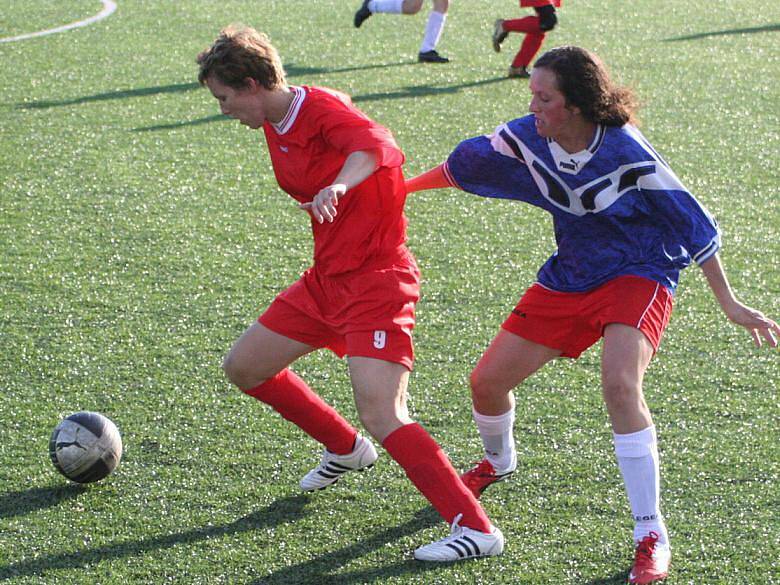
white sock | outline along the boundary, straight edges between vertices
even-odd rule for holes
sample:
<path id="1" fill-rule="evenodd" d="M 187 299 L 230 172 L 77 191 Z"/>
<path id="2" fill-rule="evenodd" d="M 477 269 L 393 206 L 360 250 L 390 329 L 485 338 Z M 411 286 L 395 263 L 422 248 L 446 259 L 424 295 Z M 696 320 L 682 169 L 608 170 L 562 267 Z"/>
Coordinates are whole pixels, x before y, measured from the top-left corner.
<path id="1" fill-rule="evenodd" d="M 446 19 L 446 14 L 435 11 L 431 11 L 429 15 L 422 44 L 419 52 L 424 53 L 435 49 L 440 39 Z"/>
<path id="2" fill-rule="evenodd" d="M 367 6 L 371 13 L 391 13 L 398 14 L 402 13 L 403 0 L 371 0 Z"/>
<path id="3" fill-rule="evenodd" d="M 660 509 L 660 474 L 656 435 L 654 425 L 640 431 L 628 434 L 614 434 L 614 445 L 618 463 L 624 482 L 635 523 L 634 540 L 638 542 L 652 531 L 658 534 L 660 543 L 668 545 L 668 536 Z"/>
<path id="4" fill-rule="evenodd" d="M 517 458 L 513 435 L 513 426 L 515 419 L 515 413 L 514 408 L 501 415 L 493 416 L 481 414 L 472 408 L 473 417 L 481 437 L 486 456 L 498 475 L 504 473 L 515 470 L 517 463 Z"/>

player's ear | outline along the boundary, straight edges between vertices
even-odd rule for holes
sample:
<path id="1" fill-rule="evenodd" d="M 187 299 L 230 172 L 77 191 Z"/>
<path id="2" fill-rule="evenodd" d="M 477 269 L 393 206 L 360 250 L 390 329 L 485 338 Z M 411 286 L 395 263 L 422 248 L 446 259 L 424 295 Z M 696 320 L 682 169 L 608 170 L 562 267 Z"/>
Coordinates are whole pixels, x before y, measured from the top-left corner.
<path id="1" fill-rule="evenodd" d="M 261 86 L 256 79 L 249 77 L 244 78 L 245 89 L 250 90 L 248 91 L 256 92 Z"/>

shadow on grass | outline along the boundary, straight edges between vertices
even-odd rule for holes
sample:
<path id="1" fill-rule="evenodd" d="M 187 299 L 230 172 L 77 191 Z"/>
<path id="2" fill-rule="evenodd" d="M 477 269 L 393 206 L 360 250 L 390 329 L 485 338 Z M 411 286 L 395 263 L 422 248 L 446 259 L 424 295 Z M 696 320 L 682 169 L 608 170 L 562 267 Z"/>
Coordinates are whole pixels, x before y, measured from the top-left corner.
<path id="1" fill-rule="evenodd" d="M 200 88 L 200 84 L 196 82 L 190 82 L 160 86 L 140 88 L 108 92 L 64 100 L 44 100 L 27 103 L 17 104 L 20 109 L 44 109 L 95 102 L 126 99 L 129 98 L 172 93 L 182 93 Z"/>
<path id="2" fill-rule="evenodd" d="M 409 99 L 447 94 L 455 94 L 465 89 L 506 81 L 507 77 L 498 77 L 463 84 L 447 86 L 432 86 L 428 85 L 408 86 L 393 92 L 383 92 L 352 96 L 352 101 L 356 103 L 382 100 Z M 229 117 L 222 115 L 215 115 L 193 120 L 165 124 L 134 128 L 132 132 L 144 132 L 177 129 L 183 127 L 199 125 L 211 122 L 229 120 Z"/>
<path id="3" fill-rule="evenodd" d="M 266 508 L 243 517 L 229 524 L 210 526 L 133 542 L 123 542 L 65 553 L 42 555 L 30 560 L 0 566 L 0 581 L 18 577 L 25 577 L 62 569 L 76 569 L 110 560 L 140 555 L 157 550 L 259 529 L 276 526 L 284 523 L 293 522 L 303 516 L 305 505 L 309 498 L 305 495 L 296 495 L 276 501 Z"/>
<path id="4" fill-rule="evenodd" d="M 222 114 L 213 115 L 184 122 L 176 122 L 136 128 L 132 129 L 133 132 L 147 132 L 178 129 L 183 127 L 194 126 L 220 121 L 228 121 L 232 119 L 230 117 Z"/>
<path id="5" fill-rule="evenodd" d="M 352 97 L 353 102 L 357 103 L 367 101 L 372 101 L 388 99 L 403 99 L 416 98 L 428 96 L 436 96 L 446 94 L 455 94 L 465 89 L 482 86 L 505 81 L 507 78 L 504 76 L 456 85 L 444 86 L 433 86 L 427 85 L 409 86 L 402 88 L 398 91 L 390 92 L 381 92 L 372 94 L 356 95 Z"/>
<path id="6" fill-rule="evenodd" d="M 22 109 L 44 109 L 95 102 L 118 100 L 155 95 L 187 92 L 199 89 L 201 85 L 196 81 L 191 82 L 108 92 L 64 100 L 44 100 L 16 105 Z M 333 69 L 326 68 L 300 67 L 293 64 L 285 67 L 288 77 L 292 78 L 302 76 L 316 75 L 328 73 L 337 73 L 402 66 L 414 64 L 410 61 L 404 62 L 368 65 Z"/>
<path id="7" fill-rule="evenodd" d="M 255 581 L 252 585 L 287 585 L 291 583 L 309 583 L 342 585 L 361 584 L 385 581 L 389 578 L 413 574 L 417 575 L 442 566 L 436 563 L 421 563 L 412 559 L 410 554 L 408 559 L 391 565 L 385 565 L 374 568 L 344 573 L 336 573 L 340 567 L 384 546 L 395 542 L 404 537 L 439 523 L 444 526 L 438 513 L 432 507 L 425 507 L 417 512 L 411 519 L 401 525 L 384 530 L 369 538 L 334 551 L 330 551 L 314 559 L 295 565 L 282 568 L 268 576 Z"/>
<path id="8" fill-rule="evenodd" d="M 617 573 L 616 573 L 609 577 L 596 579 L 589 582 L 587 585 L 625 585 L 628 580 L 628 571 L 622 571 Z"/>
<path id="9" fill-rule="evenodd" d="M 751 34 L 767 32 L 773 32 L 780 31 L 780 24 L 771 24 L 771 25 L 734 29 L 729 29 L 717 31 L 706 32 L 683 36 L 663 39 L 666 42 L 672 42 L 690 40 L 695 40 L 715 36 L 721 36 L 741 34 Z"/>
<path id="10" fill-rule="evenodd" d="M 0 519 L 10 518 L 16 516 L 22 516 L 41 509 L 55 506 L 61 502 L 77 496 L 87 490 L 85 486 L 74 484 L 66 484 L 50 487 L 34 488 L 20 491 L 12 492 L 0 496 Z"/>

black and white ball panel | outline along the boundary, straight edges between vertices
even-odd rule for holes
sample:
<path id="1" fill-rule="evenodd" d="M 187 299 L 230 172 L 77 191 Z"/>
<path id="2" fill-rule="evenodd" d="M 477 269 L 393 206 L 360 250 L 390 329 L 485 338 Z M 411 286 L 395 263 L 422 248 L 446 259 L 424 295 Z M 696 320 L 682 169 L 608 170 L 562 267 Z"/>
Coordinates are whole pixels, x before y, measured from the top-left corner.
<path id="1" fill-rule="evenodd" d="M 77 483 L 90 483 L 102 479 L 108 475 L 117 467 L 122 455 L 122 442 L 118 429 L 110 419 L 98 413 L 82 411 L 69 416 L 60 423 L 52 433 L 49 445 L 49 454 L 56 469 L 65 476 Z"/>

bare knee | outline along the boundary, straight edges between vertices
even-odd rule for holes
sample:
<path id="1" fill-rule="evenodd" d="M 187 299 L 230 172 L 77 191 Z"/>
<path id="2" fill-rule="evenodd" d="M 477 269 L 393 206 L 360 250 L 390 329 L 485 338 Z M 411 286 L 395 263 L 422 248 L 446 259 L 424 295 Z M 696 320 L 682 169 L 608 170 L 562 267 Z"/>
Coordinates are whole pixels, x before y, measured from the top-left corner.
<path id="1" fill-rule="evenodd" d="M 449 0 L 433 0 L 433 10 L 440 13 L 445 14 L 447 13 L 449 5 Z"/>
<path id="2" fill-rule="evenodd" d="M 240 359 L 231 351 L 223 358 L 222 368 L 225 375 L 229 381 L 240 389 L 245 390 L 253 388 L 259 385 L 269 378 L 273 376 L 278 372 L 265 371 L 255 365 Z"/>
<path id="3" fill-rule="evenodd" d="M 470 382 L 472 397 L 472 404 L 474 409 L 481 414 L 494 416 L 503 414 L 514 409 L 515 405 L 514 397 L 512 392 L 513 386 L 508 385 L 505 381 L 482 374 L 482 370 L 478 366 L 471 375 Z"/>
<path id="4" fill-rule="evenodd" d="M 518 376 L 510 381 L 503 373 L 489 367 L 484 367 L 482 362 L 470 373 L 470 385 L 472 396 L 475 402 L 493 401 L 502 399 L 511 393 L 514 388 L 524 380 L 527 376 Z"/>
<path id="5" fill-rule="evenodd" d="M 404 0 L 402 8 L 403 13 L 410 15 L 417 14 L 421 9 L 423 4 L 423 0 Z"/>
<path id="6" fill-rule="evenodd" d="M 376 439 L 381 440 L 381 435 L 383 435 L 383 427 L 388 417 L 384 417 L 380 416 L 380 413 L 369 410 L 363 410 L 359 412 L 359 418 L 362 425 L 369 434 Z"/>
<path id="7" fill-rule="evenodd" d="M 376 440 L 381 443 L 391 433 L 401 427 L 412 422 L 405 407 L 400 405 L 390 405 L 377 402 L 363 400 L 357 403 L 359 419 L 362 425 L 369 434 Z"/>
<path id="8" fill-rule="evenodd" d="M 489 376 L 483 374 L 483 372 L 478 366 L 470 373 L 470 386 L 472 397 L 476 400 L 483 400 L 492 398 L 496 392 L 495 390 L 496 386 L 491 380 Z"/>
<path id="9" fill-rule="evenodd" d="M 605 376 L 602 382 L 602 390 L 605 403 L 610 413 L 630 413 L 647 409 L 644 399 L 641 384 L 636 381 L 634 377 L 627 375 L 622 375 L 617 373 Z"/>

